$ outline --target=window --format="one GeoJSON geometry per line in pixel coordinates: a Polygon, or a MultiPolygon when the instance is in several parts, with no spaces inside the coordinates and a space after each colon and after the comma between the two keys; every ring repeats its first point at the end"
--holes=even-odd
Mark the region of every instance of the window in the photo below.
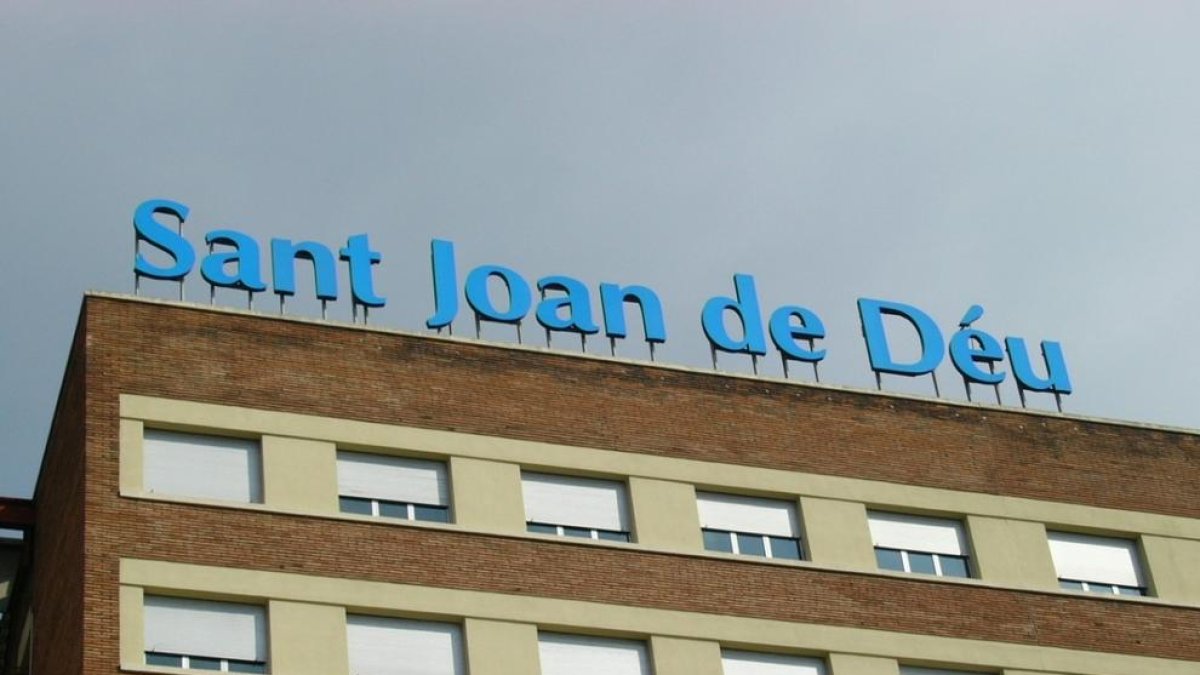
{"type": "Polygon", "coordinates": [[[971,577],[965,534],[961,522],[953,519],[934,518],[892,513],[868,512],[869,525],[878,564],[881,569],[953,577],[971,577]]]}
{"type": "Polygon", "coordinates": [[[144,483],[146,492],[245,503],[262,503],[261,455],[259,441],[252,440],[150,429],[145,429],[143,445],[144,483]]]}
{"type": "Polygon", "coordinates": [[[449,489],[445,462],[340,451],[336,454],[340,510],[345,513],[423,521],[450,522],[449,489]]]}
{"type": "Polygon", "coordinates": [[[795,504],[785,500],[766,499],[713,493],[698,493],[697,500],[704,543],[707,550],[794,560],[802,559],[803,555],[799,534],[795,504]]]}
{"type": "Polygon", "coordinates": [[[825,671],[824,663],[821,659],[782,655],[726,650],[722,650],[722,661],[723,675],[824,675],[825,671]]]}
{"type": "Polygon", "coordinates": [[[563,536],[630,542],[630,533],[625,485],[616,481],[522,472],[522,482],[528,531],[563,536]]]}
{"type": "Polygon", "coordinates": [[[1140,569],[1137,543],[1133,540],[1051,531],[1048,535],[1050,549],[1061,588],[1097,593],[1141,596],[1146,595],[1146,586],[1140,569]]]}
{"type": "Polygon", "coordinates": [[[350,675],[462,675],[465,671],[461,631],[459,626],[454,624],[365,616],[348,616],[347,624],[350,675]]]}
{"type": "Polygon", "coordinates": [[[926,668],[907,666],[900,666],[900,675],[978,675],[978,673],[968,673],[964,671],[926,668]]]}
{"type": "Polygon", "coordinates": [[[539,657],[542,675],[652,675],[650,662],[645,642],[550,633],[539,633],[539,657]]]}
{"type": "Polygon", "coordinates": [[[147,595],[144,601],[144,638],[145,660],[147,665],[169,666],[199,670],[242,673],[267,673],[267,645],[265,608],[259,606],[147,595]]]}

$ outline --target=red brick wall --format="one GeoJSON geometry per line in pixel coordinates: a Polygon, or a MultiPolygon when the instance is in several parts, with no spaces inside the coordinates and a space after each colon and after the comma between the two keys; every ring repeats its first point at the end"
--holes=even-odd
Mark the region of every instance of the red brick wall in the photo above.
{"type": "MultiPolygon", "coordinates": [[[[83,661],[83,630],[84,512],[86,364],[85,340],[87,335],[86,316],[82,314],[67,365],[35,494],[36,512],[32,541],[34,566],[30,580],[34,617],[32,662],[38,675],[80,673],[83,661]]],[[[14,639],[10,644],[15,648],[27,606],[14,608],[14,639]]],[[[9,656],[11,664],[20,657],[14,650],[9,656]]]]}
{"type": "Polygon", "coordinates": [[[113,673],[117,666],[117,572],[119,557],[137,557],[701,611],[1083,649],[1200,660],[1200,611],[939,583],[501,538],[127,500],[117,497],[118,395],[132,393],[829,474],[1197,517],[1200,462],[1196,436],[672,370],[101,298],[90,298],[86,305],[88,348],[86,633],[85,673],[113,673]]]}

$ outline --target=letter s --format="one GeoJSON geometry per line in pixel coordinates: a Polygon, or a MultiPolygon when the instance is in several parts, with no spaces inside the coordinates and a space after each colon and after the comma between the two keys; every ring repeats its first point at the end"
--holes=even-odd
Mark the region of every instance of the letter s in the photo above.
{"type": "Polygon", "coordinates": [[[157,279],[176,280],[184,278],[191,270],[195,261],[195,253],[190,244],[176,232],[156,221],[154,215],[163,214],[177,218],[181,226],[188,216],[189,208],[185,205],[171,200],[147,200],[139,205],[135,211],[133,222],[136,240],[144,240],[172,257],[174,265],[167,267],[159,267],[146,260],[139,251],[135,259],[135,274],[157,279]]]}

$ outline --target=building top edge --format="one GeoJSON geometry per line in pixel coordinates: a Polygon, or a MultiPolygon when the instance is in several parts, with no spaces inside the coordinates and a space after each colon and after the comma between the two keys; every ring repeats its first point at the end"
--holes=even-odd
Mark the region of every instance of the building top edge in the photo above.
{"type": "Polygon", "coordinates": [[[944,406],[1001,414],[1021,415],[1029,417],[1114,426],[1160,432],[1200,436],[1200,429],[1170,425],[1026,408],[1018,408],[982,402],[961,401],[899,392],[882,391],[853,386],[794,380],[779,377],[714,370],[680,364],[566,351],[538,346],[419,332],[400,328],[291,315],[283,315],[231,307],[149,297],[109,291],[87,290],[83,297],[172,307],[181,309],[273,321],[296,323],[335,329],[353,330],[456,344],[617,364],[634,367],[685,373],[695,375],[767,383],[878,398],[910,401],[922,404],[944,406]]]}

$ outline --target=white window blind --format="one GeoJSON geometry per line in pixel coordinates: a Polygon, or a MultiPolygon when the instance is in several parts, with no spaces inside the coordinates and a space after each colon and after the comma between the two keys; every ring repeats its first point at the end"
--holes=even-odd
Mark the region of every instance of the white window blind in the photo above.
{"type": "Polygon", "coordinates": [[[794,538],[799,537],[795,505],[788,501],[712,493],[697,493],[697,501],[702,528],[794,538]]]}
{"type": "Polygon", "coordinates": [[[723,675],[825,675],[824,663],[821,659],[783,655],[723,650],[722,655],[723,675]]]}
{"type": "Polygon", "coordinates": [[[1060,579],[1094,582],[1132,587],[1145,587],[1138,560],[1137,542],[1130,540],[1051,531],[1048,535],[1050,548],[1057,574],[1060,579]]]}
{"type": "Polygon", "coordinates": [[[337,467],[339,494],[343,496],[375,499],[418,504],[444,506],[450,504],[446,462],[377,455],[355,452],[338,451],[337,456],[337,467]]]}
{"type": "Polygon", "coordinates": [[[261,454],[258,441],[252,440],[150,429],[145,429],[143,440],[144,488],[149,492],[236,502],[262,502],[261,454]]]}
{"type": "Polygon", "coordinates": [[[959,556],[966,556],[968,549],[962,523],[956,520],[880,512],[868,512],[869,526],[874,546],[878,547],[959,556]]]}
{"type": "Polygon", "coordinates": [[[456,624],[417,621],[367,616],[348,616],[347,623],[350,675],[461,675],[465,674],[461,628],[456,624]]]}
{"type": "Polygon", "coordinates": [[[539,633],[539,655],[542,675],[651,675],[652,671],[645,642],[559,634],[539,633]]]}
{"type": "Polygon", "coordinates": [[[261,662],[267,661],[267,628],[265,608],[260,606],[157,596],[146,596],[144,600],[144,649],[148,652],[261,662]]]}
{"type": "Polygon", "coordinates": [[[576,477],[524,472],[522,476],[526,521],[616,531],[629,531],[625,485],[620,482],[576,477]]]}

